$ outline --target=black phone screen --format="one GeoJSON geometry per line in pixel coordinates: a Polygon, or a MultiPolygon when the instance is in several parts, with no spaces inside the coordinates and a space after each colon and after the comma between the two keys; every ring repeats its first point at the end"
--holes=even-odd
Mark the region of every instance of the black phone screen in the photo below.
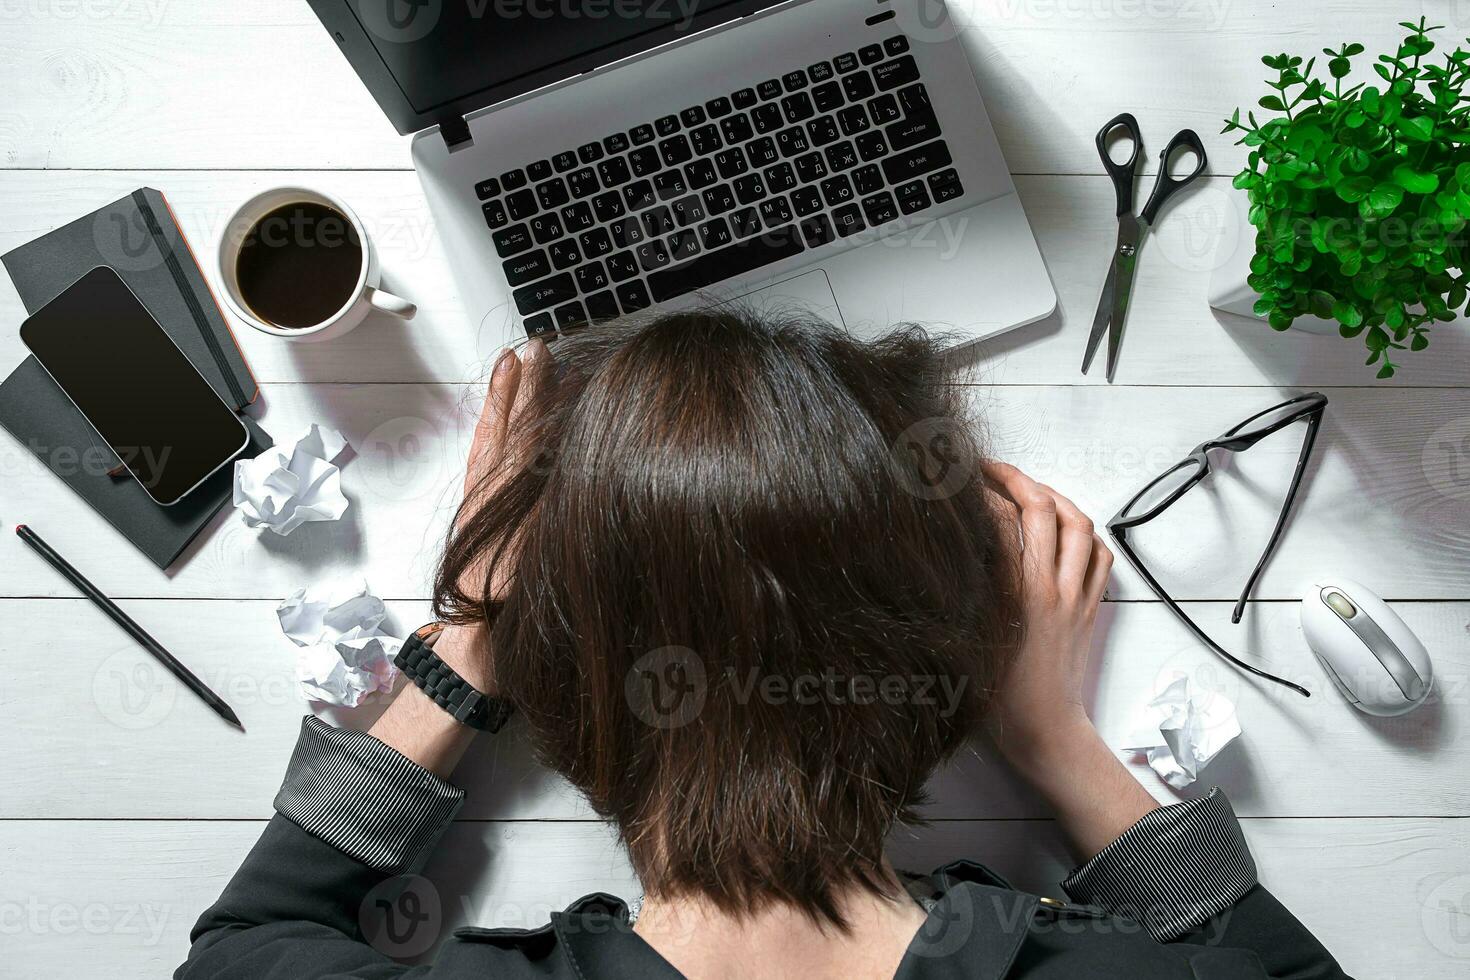
{"type": "Polygon", "coordinates": [[[152,497],[163,505],[176,502],[245,448],[249,436],[240,418],[228,407],[113,269],[100,267],[88,273],[26,321],[19,330],[23,342],[152,497]]]}

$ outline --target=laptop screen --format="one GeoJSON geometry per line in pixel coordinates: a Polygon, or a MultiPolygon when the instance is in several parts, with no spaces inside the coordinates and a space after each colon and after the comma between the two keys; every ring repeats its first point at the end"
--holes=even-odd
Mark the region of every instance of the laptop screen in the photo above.
{"type": "Polygon", "coordinates": [[[739,0],[406,0],[349,0],[346,6],[408,105],[419,115],[432,115],[442,107],[483,94],[483,106],[623,56],[633,51],[679,38],[712,22],[706,15],[739,4],[739,0]]]}

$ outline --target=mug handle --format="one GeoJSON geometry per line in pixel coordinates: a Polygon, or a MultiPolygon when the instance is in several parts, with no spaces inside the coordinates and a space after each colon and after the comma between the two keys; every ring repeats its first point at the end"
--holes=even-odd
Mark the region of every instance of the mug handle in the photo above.
{"type": "Polygon", "coordinates": [[[366,290],[366,297],[372,307],[378,310],[404,320],[410,320],[417,314],[417,305],[385,291],[369,286],[366,290]]]}

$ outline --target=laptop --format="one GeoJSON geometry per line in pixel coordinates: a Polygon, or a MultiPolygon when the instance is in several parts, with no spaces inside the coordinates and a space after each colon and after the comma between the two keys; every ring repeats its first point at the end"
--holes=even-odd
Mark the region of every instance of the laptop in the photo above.
{"type": "Polygon", "coordinates": [[[952,21],[937,0],[312,0],[312,7],[400,134],[412,134],[412,158],[467,309],[491,347],[643,312],[731,301],[811,308],[861,337],[877,336],[903,320],[922,323],[965,345],[1051,314],[1056,297],[952,21]]]}

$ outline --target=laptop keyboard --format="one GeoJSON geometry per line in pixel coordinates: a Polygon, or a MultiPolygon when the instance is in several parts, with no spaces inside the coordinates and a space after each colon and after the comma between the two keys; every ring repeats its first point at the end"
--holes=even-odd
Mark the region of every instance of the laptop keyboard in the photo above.
{"type": "Polygon", "coordinates": [[[633,313],[961,196],[964,191],[905,36],[897,36],[602,138],[479,182],[474,187],[527,334],[533,337],[633,313]]]}

